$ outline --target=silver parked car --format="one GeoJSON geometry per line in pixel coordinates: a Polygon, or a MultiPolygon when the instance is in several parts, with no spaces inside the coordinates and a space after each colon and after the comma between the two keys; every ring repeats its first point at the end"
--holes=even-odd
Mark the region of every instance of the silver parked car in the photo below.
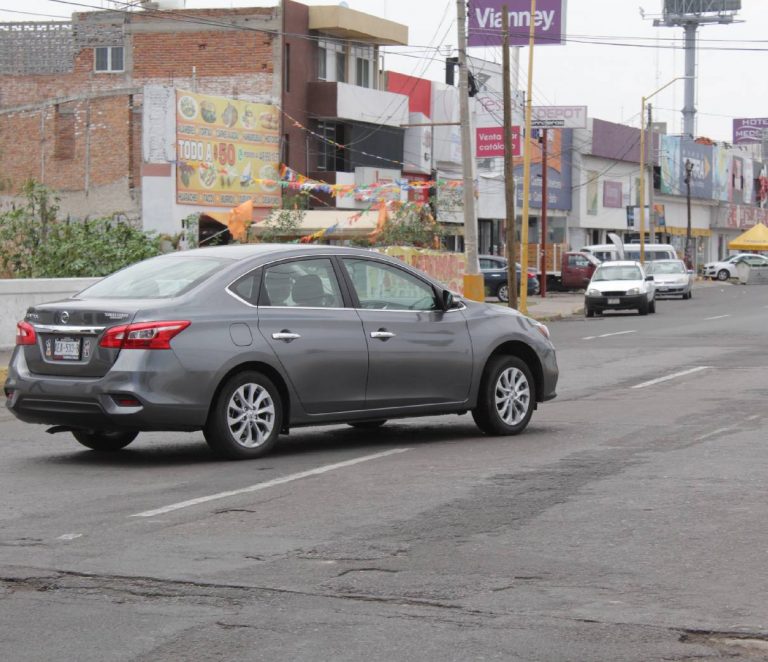
{"type": "Polygon", "coordinates": [[[66,300],[31,307],[17,327],[17,344],[10,363],[5,389],[8,409],[22,421],[53,426],[51,432],[70,431],[81,444],[100,451],[118,450],[132,442],[140,431],[202,430],[210,447],[225,458],[242,459],[264,455],[291,427],[343,422],[361,428],[379,427],[389,418],[471,412],[479,428],[491,435],[515,435],[525,429],[537,404],[555,397],[558,374],[555,351],[546,326],[505,307],[462,300],[428,277],[397,260],[364,249],[265,244],[215,247],[168,254],[129,266],[66,300]]]}
{"type": "Polygon", "coordinates": [[[677,259],[650,261],[646,266],[646,273],[653,275],[657,298],[669,296],[681,296],[683,300],[692,298],[693,294],[694,271],[688,269],[684,261],[677,259]]]}

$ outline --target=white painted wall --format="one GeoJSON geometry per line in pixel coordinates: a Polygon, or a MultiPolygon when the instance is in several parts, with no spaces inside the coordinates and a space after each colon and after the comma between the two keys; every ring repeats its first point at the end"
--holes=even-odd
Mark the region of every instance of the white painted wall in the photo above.
{"type": "Polygon", "coordinates": [[[16,323],[24,318],[28,307],[41,303],[49,302],[67,298],[101,279],[99,278],[44,278],[42,279],[0,279],[0,349],[10,349],[15,345],[16,323]]]}

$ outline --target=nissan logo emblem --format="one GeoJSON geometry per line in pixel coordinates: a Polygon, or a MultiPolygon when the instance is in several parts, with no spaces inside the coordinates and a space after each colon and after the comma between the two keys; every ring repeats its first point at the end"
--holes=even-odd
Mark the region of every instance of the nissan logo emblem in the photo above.
{"type": "Polygon", "coordinates": [[[62,324],[67,324],[69,320],[69,314],[67,311],[63,311],[60,315],[60,320],[62,324]]]}

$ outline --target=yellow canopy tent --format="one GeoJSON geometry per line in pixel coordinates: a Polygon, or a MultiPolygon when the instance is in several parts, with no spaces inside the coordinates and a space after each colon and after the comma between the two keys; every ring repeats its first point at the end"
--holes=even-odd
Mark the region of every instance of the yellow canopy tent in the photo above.
{"type": "Polygon", "coordinates": [[[757,251],[768,251],[768,227],[762,223],[759,223],[728,243],[728,248],[734,250],[757,251]]]}

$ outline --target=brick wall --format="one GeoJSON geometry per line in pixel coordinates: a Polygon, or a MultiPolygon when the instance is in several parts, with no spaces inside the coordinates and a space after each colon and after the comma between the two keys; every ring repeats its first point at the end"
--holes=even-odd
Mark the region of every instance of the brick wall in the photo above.
{"type": "Polygon", "coordinates": [[[157,14],[98,12],[73,15],[75,54],[71,73],[23,75],[0,75],[0,196],[15,193],[26,179],[34,178],[64,192],[78,192],[78,200],[101,187],[119,188],[122,206],[131,197],[131,186],[140,186],[142,86],[157,83],[190,89],[194,84],[199,92],[229,96],[271,97],[280,90],[274,88],[275,35],[262,31],[267,25],[277,29],[275,8],[255,8],[167,11],[157,14]],[[115,33],[124,33],[125,73],[98,73],[94,71],[94,47],[107,31],[113,41],[115,33]]]}

